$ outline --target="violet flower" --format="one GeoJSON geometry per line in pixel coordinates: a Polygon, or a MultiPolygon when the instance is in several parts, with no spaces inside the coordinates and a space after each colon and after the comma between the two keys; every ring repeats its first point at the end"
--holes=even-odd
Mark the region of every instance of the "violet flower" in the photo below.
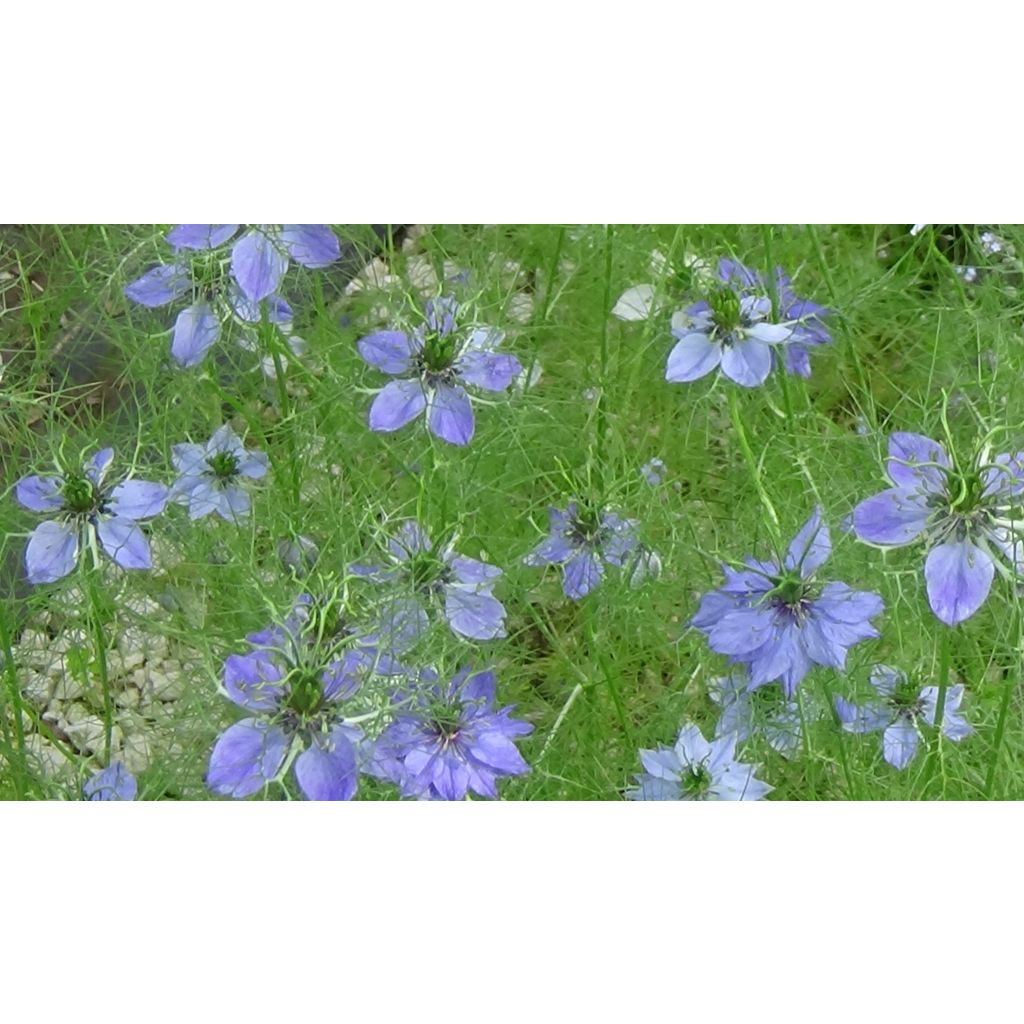
{"type": "MultiPolygon", "coordinates": [[[[919,722],[923,721],[934,728],[939,687],[925,686],[919,689],[908,681],[904,673],[887,665],[878,665],[871,672],[869,681],[878,694],[879,700],[859,706],[838,696],[834,698],[836,712],[845,731],[857,734],[883,730],[883,756],[887,763],[900,770],[906,768],[914,758],[918,750],[920,735],[919,722]]],[[[964,692],[963,684],[956,684],[946,690],[941,731],[950,740],[958,742],[974,731],[959,711],[964,692]]]]}
{"type": "Polygon", "coordinates": [[[987,599],[996,570],[1017,581],[1024,576],[1024,552],[1021,535],[1024,523],[1019,514],[1020,495],[1024,494],[1024,452],[992,455],[987,444],[967,466],[952,462],[943,445],[919,434],[901,432],[890,435],[886,471],[895,486],[860,502],[852,512],[852,528],[860,541],[884,547],[899,547],[924,539],[928,549],[924,570],[928,599],[933,612],[944,623],[953,627],[973,615],[987,599]]]}
{"type": "Polygon", "coordinates": [[[167,503],[168,491],[162,484],[142,480],[126,479],[116,484],[106,481],[114,454],[114,448],[105,448],[88,460],[81,471],[68,471],[60,475],[22,477],[15,486],[15,498],[27,509],[51,516],[32,531],[25,555],[28,581],[35,584],[53,582],[73,572],[82,550],[90,549],[96,559],[100,549],[118,565],[127,569],[151,569],[150,544],[137,522],[159,514],[167,503]]]}
{"type": "Polygon", "coordinates": [[[382,629],[392,634],[406,635],[412,642],[429,627],[428,611],[443,614],[453,632],[462,637],[478,640],[487,640],[505,637],[505,608],[492,594],[497,579],[503,575],[501,568],[457,554],[451,543],[440,549],[432,544],[428,535],[414,520],[404,520],[399,527],[397,535],[386,542],[391,567],[358,564],[350,566],[352,572],[388,588],[382,619],[382,629]],[[407,624],[400,631],[395,628],[396,620],[407,624]]]}
{"type": "Polygon", "coordinates": [[[707,636],[711,650],[730,656],[733,663],[749,665],[751,690],[781,678],[785,696],[791,698],[800,682],[815,664],[843,669],[848,648],[863,640],[880,636],[869,620],[883,611],[884,603],[877,594],[854,590],[844,583],[832,582],[821,585],[815,581],[815,573],[831,554],[831,539],[817,508],[791,543],[781,565],[775,560],[745,559],[745,568],[737,571],[723,564],[726,583],[719,589],[705,594],[691,624],[707,636]]]}
{"type": "Polygon", "coordinates": [[[170,492],[171,499],[187,505],[190,519],[197,520],[215,511],[228,522],[237,522],[249,514],[250,496],[241,485],[241,479],[259,479],[267,473],[268,459],[265,453],[246,448],[228,423],[218,428],[205,444],[183,443],[173,445],[172,460],[179,475],[170,492]]]}
{"type": "Polygon", "coordinates": [[[137,794],[137,781],[121,761],[114,761],[106,768],[93,774],[83,785],[83,793],[86,799],[92,801],[134,801],[137,794]]]}
{"type": "Polygon", "coordinates": [[[661,746],[656,750],[640,750],[640,758],[646,772],[636,775],[637,788],[626,791],[627,798],[635,800],[737,801],[761,799],[774,788],[753,775],[758,766],[741,763],[735,759],[737,736],[733,733],[708,742],[694,723],[683,725],[674,748],[661,746]]]}
{"type": "Polygon", "coordinates": [[[397,330],[380,331],[364,337],[357,343],[362,358],[377,369],[395,378],[378,393],[370,408],[369,425],[373,431],[388,432],[398,430],[426,411],[427,427],[434,435],[451,444],[462,446],[469,443],[475,431],[474,415],[466,385],[494,392],[506,391],[522,371],[522,366],[514,356],[496,351],[504,336],[503,331],[490,327],[479,327],[467,334],[455,326],[460,304],[453,298],[445,297],[426,302],[425,321],[411,333],[397,330]]]}
{"type": "MultiPolygon", "coordinates": [[[[276,292],[292,259],[308,268],[321,268],[333,262],[340,256],[340,245],[334,232],[326,225],[293,225],[253,227],[234,242],[229,252],[224,249],[238,233],[239,225],[177,225],[165,237],[175,252],[174,262],[156,266],[124,288],[127,299],[151,309],[164,306],[189,295],[192,303],[179,313],[173,329],[171,355],[183,368],[197,365],[220,336],[223,320],[231,318],[246,326],[261,322],[265,315],[291,341],[292,308],[276,292]]],[[[252,348],[252,339],[245,339],[246,346],[252,348]]]]}
{"type": "Polygon", "coordinates": [[[513,741],[532,732],[533,725],[510,717],[515,707],[495,708],[496,682],[493,670],[474,672],[464,667],[448,683],[422,682],[409,692],[404,706],[376,740],[372,757],[373,773],[398,784],[403,796],[425,799],[463,800],[470,791],[486,798],[497,798],[497,779],[527,773],[529,768],[513,741]]]}
{"type": "Polygon", "coordinates": [[[398,672],[391,660],[374,649],[347,625],[334,600],[318,603],[304,593],[284,621],[247,637],[252,649],[248,654],[228,656],[223,665],[223,688],[226,695],[249,715],[222,732],[211,753],[206,783],[214,793],[237,798],[248,797],[284,775],[294,761],[295,778],[301,792],[310,800],[349,800],[355,795],[359,770],[356,750],[364,737],[358,725],[345,719],[345,704],[371,675],[398,672]]]}
{"type": "MultiPolygon", "coordinates": [[[[582,599],[599,584],[603,577],[605,563],[622,568],[638,550],[637,521],[621,518],[617,513],[581,502],[571,501],[564,512],[553,506],[549,507],[550,535],[522,559],[525,565],[536,567],[552,564],[562,564],[563,590],[567,597],[576,600],[582,599]]],[[[635,566],[645,565],[650,571],[641,573],[636,579],[637,584],[647,575],[656,575],[660,568],[660,558],[650,551],[651,558],[635,566]]]]}

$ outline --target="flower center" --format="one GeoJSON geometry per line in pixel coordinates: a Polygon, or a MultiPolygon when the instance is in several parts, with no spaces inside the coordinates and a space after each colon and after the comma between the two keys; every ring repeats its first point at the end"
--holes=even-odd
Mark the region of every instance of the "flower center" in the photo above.
{"type": "Polygon", "coordinates": [[[323,685],[318,673],[310,670],[298,670],[291,680],[290,689],[287,701],[287,707],[302,718],[307,718],[320,708],[323,698],[323,685]]]}
{"type": "Polygon", "coordinates": [[[682,772],[680,781],[684,790],[689,794],[695,797],[699,797],[710,789],[713,780],[711,774],[704,763],[689,764],[682,772]]]}
{"type": "Polygon", "coordinates": [[[773,588],[765,596],[765,601],[773,608],[800,624],[806,616],[810,606],[812,589],[810,583],[802,578],[797,570],[787,570],[777,577],[772,578],[773,588]]]}
{"type": "Polygon", "coordinates": [[[430,727],[440,741],[443,748],[446,748],[458,738],[463,724],[463,710],[461,705],[438,707],[432,711],[430,719],[430,727]]]}
{"type": "Polygon", "coordinates": [[[731,289],[727,287],[721,287],[712,292],[708,299],[713,321],[718,329],[727,336],[742,324],[740,297],[731,289]]]}
{"type": "Polygon", "coordinates": [[[207,457],[206,461],[210,471],[218,481],[225,482],[232,480],[238,475],[239,460],[234,453],[223,451],[207,457]]]}
{"type": "Polygon", "coordinates": [[[899,683],[893,693],[886,698],[886,702],[897,716],[910,719],[920,716],[924,710],[924,701],[920,698],[918,689],[911,681],[907,680],[899,683]]]}
{"type": "Polygon", "coordinates": [[[570,520],[569,535],[575,545],[594,545],[601,539],[605,531],[602,522],[602,516],[599,508],[585,506],[570,520]]]}
{"type": "Polygon", "coordinates": [[[454,361],[456,342],[453,333],[444,334],[438,331],[425,333],[420,359],[425,370],[431,374],[442,375],[451,368],[454,361]]]}
{"type": "Polygon", "coordinates": [[[415,590],[426,592],[432,592],[437,590],[450,579],[450,571],[444,562],[431,553],[427,552],[416,552],[407,563],[407,574],[415,590]]]}
{"type": "Polygon", "coordinates": [[[67,507],[74,513],[80,515],[94,511],[99,504],[96,489],[92,483],[86,477],[77,474],[65,478],[61,491],[62,496],[67,507]]]}
{"type": "Polygon", "coordinates": [[[218,250],[195,250],[190,253],[191,258],[190,263],[196,293],[208,299],[212,299],[221,293],[224,289],[227,272],[227,262],[218,250]]]}

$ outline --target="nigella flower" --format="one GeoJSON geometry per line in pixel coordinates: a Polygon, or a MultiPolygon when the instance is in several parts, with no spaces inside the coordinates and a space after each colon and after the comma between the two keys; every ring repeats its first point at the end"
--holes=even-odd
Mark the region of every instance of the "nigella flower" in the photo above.
{"type": "Polygon", "coordinates": [[[671,321],[671,332],[678,340],[668,356],[665,377],[669,382],[690,382],[701,378],[720,366],[726,377],[745,387],[757,387],[766,380],[772,367],[771,345],[787,342],[791,338],[792,328],[788,325],[766,322],[772,311],[771,299],[766,296],[753,294],[728,281],[731,275],[723,272],[720,265],[720,276],[725,283],[710,293],[707,298],[673,314],[671,321]]]}
{"type": "Polygon", "coordinates": [[[811,301],[798,298],[791,287],[791,281],[780,266],[776,268],[775,290],[779,323],[766,322],[772,311],[772,303],[765,277],[736,261],[724,258],[719,261],[718,275],[721,285],[704,300],[674,314],[672,320],[672,333],[680,339],[670,354],[665,378],[673,383],[699,379],[720,365],[724,375],[745,387],[754,387],[763,383],[771,371],[774,345],[780,345],[786,371],[806,377],[810,375],[809,348],[832,340],[823,320],[831,311],[811,301]]]}
{"type": "Polygon", "coordinates": [[[737,735],[733,733],[708,742],[695,724],[683,725],[674,748],[662,746],[655,750],[641,749],[640,758],[646,771],[635,776],[638,787],[627,791],[627,798],[635,800],[702,800],[758,800],[774,788],[753,776],[758,766],[739,763],[735,758],[737,735]]]}
{"type": "Polygon", "coordinates": [[[781,565],[775,560],[762,561],[747,557],[744,569],[737,571],[723,564],[726,581],[722,587],[705,595],[691,624],[707,636],[711,650],[731,656],[733,663],[749,666],[751,690],[781,678],[785,697],[790,697],[814,663],[843,669],[848,648],[863,640],[880,636],[869,620],[883,611],[884,603],[876,593],[855,591],[839,581],[818,585],[813,575],[832,553],[828,527],[822,522],[820,509],[816,509],[790,545],[781,565]]]}
{"type": "Polygon", "coordinates": [[[780,688],[767,686],[751,691],[749,675],[745,670],[735,670],[727,676],[714,678],[708,681],[708,693],[712,700],[722,710],[715,729],[716,738],[735,733],[738,742],[744,742],[754,735],[762,735],[772,748],[788,758],[796,751],[801,741],[802,733],[800,709],[795,700],[785,698],[780,688]]]}
{"type": "MultiPolygon", "coordinates": [[[[612,511],[572,500],[564,511],[549,506],[550,535],[523,559],[524,564],[535,567],[551,564],[562,564],[563,592],[571,599],[581,599],[597,586],[604,574],[604,562],[621,568],[637,549],[636,520],[624,519],[612,511]]],[[[635,582],[640,583],[645,575],[655,575],[661,562],[653,552],[653,559],[643,563],[651,572],[643,572],[635,582]]]]}
{"type": "Polygon", "coordinates": [[[667,475],[667,467],[663,460],[659,458],[653,458],[639,468],[641,475],[647,484],[652,487],[656,487],[663,483],[667,475]]]}
{"type": "Polygon", "coordinates": [[[426,302],[424,323],[411,333],[395,330],[381,331],[364,337],[357,343],[360,354],[367,363],[395,378],[382,389],[372,403],[369,414],[369,426],[373,431],[388,432],[400,429],[426,410],[428,429],[436,436],[452,444],[463,446],[471,440],[475,427],[473,410],[464,384],[495,392],[506,391],[523,369],[515,356],[496,352],[504,336],[503,331],[490,327],[479,327],[466,336],[455,327],[459,304],[453,297],[426,302]]]}
{"type": "MultiPolygon", "coordinates": [[[[836,711],[844,730],[854,733],[864,733],[883,730],[883,758],[896,769],[905,769],[917,754],[920,735],[919,724],[921,720],[934,727],[937,709],[938,686],[925,686],[919,689],[908,681],[904,673],[887,665],[878,665],[871,672],[869,681],[879,696],[879,700],[859,707],[839,696],[834,698],[836,711]]],[[[963,685],[958,684],[948,688],[945,697],[941,733],[949,739],[958,742],[974,731],[959,711],[964,691],[963,685]]]]}
{"type": "Polygon", "coordinates": [[[242,479],[257,479],[264,476],[268,467],[268,459],[265,453],[245,448],[229,424],[225,424],[218,428],[205,444],[183,443],[173,445],[172,460],[179,475],[171,490],[171,498],[187,505],[190,519],[196,520],[216,511],[225,520],[235,522],[245,517],[250,509],[250,495],[241,485],[242,479]]]}
{"type": "Polygon", "coordinates": [[[919,434],[901,432],[890,435],[886,471],[895,486],[860,502],[852,512],[852,525],[857,538],[879,546],[902,546],[923,538],[928,547],[924,571],[929,602],[934,614],[945,624],[954,626],[976,613],[988,596],[997,566],[1006,576],[1024,577],[1024,551],[1021,546],[1021,521],[1013,510],[1024,491],[1024,452],[993,455],[986,445],[968,467],[952,462],[943,445],[919,434]],[[999,557],[1009,563],[1010,570],[1000,564],[999,557]]]}
{"type": "Polygon", "coordinates": [[[124,569],[147,569],[151,567],[150,544],[137,523],[162,512],[169,494],[162,484],[140,480],[126,479],[114,485],[106,480],[114,454],[114,448],[105,448],[88,460],[81,471],[70,471],[54,476],[25,476],[16,483],[15,497],[25,508],[54,517],[39,524],[32,533],[25,554],[28,580],[34,584],[54,582],[73,572],[82,550],[89,548],[97,558],[98,548],[124,569]]]}
{"type": "Polygon", "coordinates": [[[512,718],[513,705],[496,710],[496,680],[493,670],[474,672],[464,667],[446,684],[421,681],[407,696],[395,718],[377,738],[372,757],[372,772],[398,784],[403,796],[425,799],[462,800],[470,791],[487,798],[497,798],[497,779],[529,772],[529,766],[515,746],[514,740],[533,731],[531,724],[512,718]]]}
{"type": "Polygon", "coordinates": [[[178,315],[173,331],[171,355],[183,367],[196,366],[220,336],[222,320],[231,317],[246,325],[261,322],[265,313],[269,322],[278,324],[287,338],[291,336],[292,309],[276,292],[292,259],[309,268],[323,268],[340,257],[340,242],[327,225],[293,225],[253,227],[234,242],[228,255],[223,249],[236,235],[240,225],[178,225],[165,236],[175,252],[174,262],[158,265],[124,288],[125,294],[131,301],[150,308],[162,307],[190,294],[193,303],[178,315]]]}
{"type": "Polygon", "coordinates": [[[206,783],[214,793],[239,798],[249,796],[280,777],[294,761],[295,778],[301,791],[309,800],[349,800],[357,789],[357,746],[363,738],[360,728],[344,717],[344,705],[373,671],[385,672],[381,656],[348,628],[334,601],[317,603],[308,595],[302,595],[285,621],[247,637],[253,649],[245,655],[229,655],[223,666],[223,690],[229,698],[250,714],[221,733],[211,753],[206,783]]]}
{"type": "Polygon", "coordinates": [[[486,563],[457,554],[451,543],[440,549],[431,544],[429,536],[414,520],[405,520],[400,525],[397,536],[388,540],[387,548],[392,564],[390,568],[373,565],[353,565],[349,568],[356,574],[389,586],[390,592],[384,608],[383,627],[391,634],[405,634],[411,642],[429,627],[427,608],[442,610],[453,632],[469,639],[486,640],[505,637],[505,608],[491,593],[503,570],[486,563]],[[393,628],[396,620],[408,624],[400,629],[393,628]]]}
{"type": "Polygon", "coordinates": [[[89,801],[133,801],[137,794],[137,781],[121,761],[114,761],[106,768],[94,774],[83,786],[83,794],[89,801]]]}

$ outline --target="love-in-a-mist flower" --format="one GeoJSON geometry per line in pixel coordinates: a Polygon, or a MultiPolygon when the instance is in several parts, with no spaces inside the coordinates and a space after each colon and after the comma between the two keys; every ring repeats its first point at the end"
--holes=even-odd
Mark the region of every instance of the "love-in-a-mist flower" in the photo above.
{"type": "Polygon", "coordinates": [[[663,483],[667,476],[667,469],[666,465],[662,459],[656,457],[650,460],[639,468],[641,475],[647,484],[652,487],[656,487],[663,483]]]}
{"type": "Polygon", "coordinates": [[[898,432],[889,437],[886,471],[894,486],[859,503],[852,512],[852,527],[859,540],[884,547],[897,547],[923,540],[929,549],[925,561],[925,579],[929,603],[937,618],[951,627],[972,616],[987,599],[996,569],[1018,581],[1024,574],[1024,554],[1020,497],[1024,492],[1024,452],[993,455],[989,446],[985,444],[968,465],[951,460],[942,444],[919,434],[898,432]]]}
{"type": "Polygon", "coordinates": [[[750,677],[745,669],[738,669],[726,676],[713,678],[708,681],[708,692],[711,699],[721,710],[715,729],[716,738],[735,733],[738,742],[743,742],[756,735],[763,737],[773,749],[788,757],[798,748],[802,737],[801,713],[797,701],[786,698],[781,688],[770,685],[750,690],[750,677]]]}
{"type": "MultiPolygon", "coordinates": [[[[871,672],[869,680],[880,698],[864,705],[857,705],[838,696],[834,698],[836,713],[845,731],[853,733],[864,733],[883,730],[883,758],[896,769],[905,769],[915,757],[919,746],[921,720],[933,727],[936,719],[939,688],[931,685],[920,688],[909,682],[904,672],[886,665],[878,665],[871,672]]],[[[948,739],[958,742],[974,731],[959,711],[964,692],[963,685],[957,684],[948,688],[945,695],[941,732],[948,739]]]]}
{"type": "Polygon", "coordinates": [[[172,334],[171,355],[183,368],[197,365],[220,336],[222,323],[231,318],[243,326],[261,322],[264,318],[280,327],[287,338],[291,336],[292,309],[276,292],[292,259],[309,268],[323,268],[338,259],[341,247],[333,231],[325,225],[254,226],[226,248],[238,232],[240,225],[178,225],[165,236],[175,253],[173,262],[158,265],[124,288],[129,300],[149,308],[162,307],[189,295],[192,303],[178,315],[172,334]]]}
{"type": "Polygon", "coordinates": [[[86,799],[92,801],[133,801],[137,794],[137,780],[121,761],[114,761],[106,768],[97,772],[86,781],[83,787],[83,793],[86,799]]]}
{"type": "Polygon", "coordinates": [[[883,611],[885,602],[875,593],[854,590],[840,582],[819,583],[814,575],[831,554],[831,537],[817,508],[791,543],[782,562],[745,558],[745,568],[738,570],[722,565],[726,580],[722,587],[705,595],[691,624],[706,635],[711,649],[749,667],[751,690],[781,678],[785,695],[790,698],[803,678],[815,664],[843,669],[848,648],[861,641],[880,636],[869,620],[883,611]]]}
{"type": "Polygon", "coordinates": [[[333,599],[319,602],[303,594],[285,621],[249,636],[250,653],[229,655],[223,666],[223,691],[233,702],[250,714],[224,731],[212,750],[206,780],[212,792],[237,798],[248,797],[284,775],[292,763],[300,791],[309,800],[349,800],[356,793],[358,772],[357,747],[363,737],[358,725],[345,720],[345,704],[374,672],[384,672],[383,658],[345,623],[343,611],[333,599]]]}
{"type": "Polygon", "coordinates": [[[363,359],[377,369],[395,378],[376,395],[369,412],[369,426],[373,431],[388,432],[398,430],[426,411],[427,427],[435,436],[460,447],[469,443],[476,427],[467,385],[493,392],[506,391],[523,369],[516,356],[497,352],[505,334],[496,328],[484,326],[462,330],[456,324],[460,304],[450,296],[426,302],[425,322],[411,332],[391,330],[377,332],[361,338],[356,345],[363,359]]]}
{"type": "Polygon", "coordinates": [[[382,625],[386,632],[395,635],[394,623],[396,619],[409,624],[402,632],[412,641],[429,628],[429,612],[443,614],[453,632],[468,639],[487,640],[506,636],[504,606],[493,595],[493,588],[503,573],[500,568],[456,553],[452,543],[442,546],[434,546],[426,532],[415,520],[405,520],[400,524],[396,536],[388,539],[386,546],[390,566],[356,564],[350,567],[352,572],[387,587],[387,594],[382,609],[382,625]]]}
{"type": "Polygon", "coordinates": [[[533,725],[511,717],[514,706],[496,708],[496,679],[493,670],[475,672],[463,667],[447,684],[423,679],[403,695],[400,691],[397,715],[377,739],[371,759],[373,773],[397,783],[403,796],[425,799],[462,800],[470,791],[484,797],[497,798],[497,779],[527,773],[529,768],[513,741],[532,732],[533,725]]]}
{"type": "MultiPolygon", "coordinates": [[[[792,332],[786,343],[773,350],[774,355],[782,354],[783,364],[787,372],[809,378],[811,371],[809,349],[833,341],[824,319],[832,314],[832,310],[810,300],[798,297],[793,289],[791,279],[780,266],[776,266],[774,288],[779,318],[792,332]]],[[[719,261],[719,278],[738,290],[740,294],[771,298],[767,275],[754,270],[735,260],[724,258],[719,261]]]]}
{"type": "Polygon", "coordinates": [[[50,517],[33,529],[25,554],[27,579],[34,584],[54,582],[72,572],[83,550],[102,551],[123,569],[147,569],[151,567],[150,543],[137,523],[161,513],[169,494],[164,484],[127,478],[115,484],[107,479],[115,451],[105,447],[86,462],[81,470],[68,470],[49,476],[30,475],[18,480],[15,489],[16,500],[26,508],[50,517]]]}
{"type": "Polygon", "coordinates": [[[746,293],[734,284],[724,283],[702,300],[672,315],[671,332],[678,340],[668,356],[665,377],[668,382],[690,382],[701,378],[719,367],[726,377],[745,387],[757,387],[766,380],[772,368],[772,346],[788,342],[792,336],[792,326],[772,321],[772,305],[769,297],[746,293]]]}
{"type": "Polygon", "coordinates": [[[214,512],[229,522],[237,522],[248,515],[251,503],[249,494],[241,482],[261,478],[266,474],[269,462],[265,453],[246,448],[229,425],[225,424],[218,428],[205,444],[181,443],[172,447],[172,461],[179,475],[171,490],[171,498],[187,506],[190,519],[196,520],[214,512]]]}
{"type": "MultiPolygon", "coordinates": [[[[571,501],[564,512],[553,506],[549,507],[549,536],[537,545],[523,560],[524,564],[535,567],[561,563],[563,590],[567,597],[577,600],[586,596],[603,579],[605,563],[622,568],[638,550],[637,521],[621,518],[616,512],[583,502],[571,501]]],[[[655,555],[657,567],[660,571],[660,559],[655,555]]]]}
{"type": "Polygon", "coordinates": [[[656,750],[641,749],[640,759],[645,771],[635,776],[637,787],[626,792],[627,798],[635,800],[730,800],[758,800],[774,788],[753,775],[758,766],[741,763],[735,759],[737,736],[731,733],[708,742],[696,725],[689,723],[683,726],[674,747],[661,746],[656,750]]]}

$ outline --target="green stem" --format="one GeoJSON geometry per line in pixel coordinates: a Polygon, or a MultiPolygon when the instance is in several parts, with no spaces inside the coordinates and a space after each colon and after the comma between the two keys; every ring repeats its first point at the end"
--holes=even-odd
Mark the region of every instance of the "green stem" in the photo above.
{"type": "Polygon", "coordinates": [[[778,551],[782,551],[780,521],[762,481],[760,469],[751,447],[745,431],[739,407],[739,401],[736,389],[734,387],[729,390],[730,413],[739,445],[746,461],[753,484],[767,513],[769,528],[778,551]]]}
{"type": "Polygon", "coordinates": [[[940,644],[938,689],[934,725],[937,735],[937,742],[941,737],[941,728],[943,720],[951,663],[951,641],[953,628],[945,628],[942,632],[942,639],[940,644]]]}
{"type": "Polygon", "coordinates": [[[933,744],[928,754],[928,758],[923,771],[922,793],[926,792],[934,776],[936,766],[941,756],[942,726],[951,665],[953,628],[948,627],[942,629],[939,651],[938,686],[935,716],[933,725],[934,731],[933,744]]]}
{"type": "Polygon", "coordinates": [[[533,763],[535,767],[541,763],[552,744],[562,724],[574,702],[583,691],[583,684],[577,682],[560,711],[549,733],[539,754],[533,763]]]}
{"type": "Polygon", "coordinates": [[[17,755],[17,764],[12,765],[14,783],[16,799],[21,800],[26,796],[24,786],[28,771],[25,745],[24,718],[24,708],[15,670],[10,630],[7,621],[7,604],[0,611],[0,649],[3,655],[3,674],[7,683],[14,711],[13,722],[17,755]]]}
{"type": "Polygon", "coordinates": [[[94,567],[85,571],[86,585],[89,597],[89,620],[93,638],[93,645],[102,688],[104,719],[104,764],[110,764],[114,710],[106,653],[107,638],[105,633],[99,594],[95,579],[98,569],[94,567]]]}
{"type": "MultiPolygon", "coordinates": [[[[986,799],[991,799],[995,780],[996,772],[1011,701],[1016,685],[1008,679],[1004,679],[1004,688],[997,721],[992,753],[986,776],[984,788],[984,795],[986,799]]],[[[1015,594],[1013,630],[1011,635],[1015,636],[1017,641],[1015,646],[1019,651],[1020,639],[1020,612],[1015,594]]]]}
{"type": "Polygon", "coordinates": [[[605,263],[600,338],[600,368],[598,393],[595,417],[595,434],[594,443],[591,453],[591,463],[597,477],[599,492],[603,494],[603,461],[601,457],[607,429],[606,398],[608,378],[609,346],[608,332],[610,319],[608,312],[611,295],[612,259],[614,231],[612,225],[606,225],[605,263]]]}

